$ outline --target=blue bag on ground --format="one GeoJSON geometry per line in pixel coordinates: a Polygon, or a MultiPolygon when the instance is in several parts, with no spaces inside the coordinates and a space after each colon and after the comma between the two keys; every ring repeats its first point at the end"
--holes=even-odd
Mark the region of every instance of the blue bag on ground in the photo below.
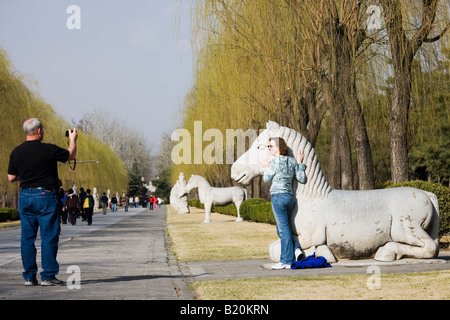
{"type": "Polygon", "coordinates": [[[316,257],[314,252],[313,254],[299,261],[292,263],[291,268],[292,269],[299,269],[314,268],[318,268],[331,267],[331,263],[330,265],[325,258],[321,256],[316,257]]]}

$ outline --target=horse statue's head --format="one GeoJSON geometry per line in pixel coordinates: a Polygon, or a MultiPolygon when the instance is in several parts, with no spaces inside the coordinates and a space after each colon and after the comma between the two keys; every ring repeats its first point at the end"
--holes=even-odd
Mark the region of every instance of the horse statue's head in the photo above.
{"type": "Polygon", "coordinates": [[[293,185],[299,193],[310,196],[326,197],[331,190],[330,186],[327,182],[322,172],[319,162],[312,146],[301,134],[290,128],[280,126],[279,124],[269,120],[266,125],[267,128],[261,132],[247,152],[242,155],[231,167],[231,178],[237,182],[244,185],[248,185],[256,176],[264,174],[264,169],[261,163],[262,159],[270,160],[273,158],[268,148],[270,138],[283,138],[287,144],[288,150],[287,155],[293,157],[300,150],[304,150],[304,156],[303,163],[307,166],[305,171],[307,179],[306,183],[300,185],[297,190],[297,183],[293,180],[293,185]]]}
{"type": "Polygon", "coordinates": [[[263,130],[259,135],[247,152],[246,152],[238,159],[234,163],[231,168],[231,178],[242,185],[248,185],[255,177],[264,173],[264,169],[261,163],[261,160],[266,159],[270,160],[273,158],[268,148],[269,142],[269,138],[274,137],[279,137],[278,132],[280,128],[279,124],[269,120],[266,125],[267,129],[263,130]]]}
{"type": "Polygon", "coordinates": [[[197,175],[192,175],[188,181],[185,187],[185,191],[188,193],[193,189],[198,187],[199,183],[199,176],[197,175]]]}
{"type": "Polygon", "coordinates": [[[207,184],[207,180],[202,177],[198,175],[192,175],[188,182],[187,183],[184,187],[181,193],[181,195],[180,197],[187,195],[192,189],[197,188],[201,185],[203,184],[207,184]]]}

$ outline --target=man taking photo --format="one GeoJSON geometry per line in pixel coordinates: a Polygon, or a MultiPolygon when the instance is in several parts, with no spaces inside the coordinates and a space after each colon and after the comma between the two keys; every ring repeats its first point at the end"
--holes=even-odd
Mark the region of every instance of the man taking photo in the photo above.
{"type": "Polygon", "coordinates": [[[26,135],[26,141],[14,149],[11,154],[8,170],[8,180],[12,183],[20,180],[19,210],[22,231],[21,238],[21,253],[24,270],[23,275],[26,285],[38,285],[35,240],[40,226],[41,244],[41,259],[42,263],[41,282],[43,286],[63,285],[64,283],[56,278],[59,271],[59,265],[56,259],[59,239],[59,225],[58,192],[59,188],[57,162],[65,162],[76,159],[76,142],[78,135],[76,129],[69,130],[69,146],[67,150],[52,144],[43,143],[44,133],[44,128],[41,122],[35,117],[24,121],[23,128],[26,135]]]}

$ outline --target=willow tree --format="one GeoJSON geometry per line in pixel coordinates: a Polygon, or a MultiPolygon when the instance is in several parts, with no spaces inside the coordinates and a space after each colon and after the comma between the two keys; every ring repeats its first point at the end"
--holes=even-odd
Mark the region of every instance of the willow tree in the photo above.
{"type": "Polygon", "coordinates": [[[345,189],[352,189],[354,184],[360,189],[374,189],[374,179],[372,154],[365,122],[359,98],[357,87],[357,71],[365,61],[364,51],[374,40],[367,32],[366,26],[367,14],[367,4],[362,1],[345,0],[341,1],[307,1],[285,0],[293,12],[301,37],[295,39],[297,46],[301,52],[304,68],[312,69],[317,80],[320,84],[324,99],[331,116],[332,131],[330,155],[328,169],[328,180],[333,187],[345,189]],[[352,144],[356,155],[357,173],[357,182],[353,183],[352,144]],[[350,125],[352,139],[348,136],[347,119],[350,125]]]}
{"type": "Polygon", "coordinates": [[[438,41],[446,32],[450,25],[448,18],[449,13],[448,2],[442,1],[444,7],[442,12],[439,12],[440,18],[436,20],[440,0],[405,1],[391,0],[379,0],[383,8],[383,13],[389,38],[390,53],[392,61],[394,80],[391,107],[389,132],[390,140],[390,156],[392,175],[392,179],[394,183],[407,181],[409,179],[407,130],[409,110],[411,102],[411,70],[414,57],[423,44],[438,41]]]}
{"type": "MultiPolygon", "coordinates": [[[[353,183],[351,143],[347,131],[346,122],[349,118],[358,167],[359,189],[373,189],[373,169],[370,146],[363,116],[357,94],[355,77],[358,58],[365,39],[362,21],[367,17],[357,1],[341,1],[339,11],[334,1],[307,2],[291,0],[281,1],[197,1],[199,11],[197,23],[201,31],[205,30],[203,39],[207,39],[202,48],[209,53],[217,53],[226,49],[229,55],[242,58],[230,66],[240,66],[235,72],[234,82],[239,82],[244,71],[250,74],[250,82],[241,82],[242,101],[251,102],[253,107],[263,111],[268,118],[300,131],[314,145],[318,135],[322,119],[328,109],[333,117],[332,151],[330,155],[329,177],[333,186],[348,189],[353,188],[353,183]]],[[[241,103],[236,106],[249,107],[241,103]]],[[[222,63],[230,60],[222,59],[222,63]]]]}
{"type": "MultiPolygon", "coordinates": [[[[197,51],[197,70],[195,78],[195,85],[185,102],[185,118],[182,127],[192,132],[194,120],[202,120],[203,132],[209,128],[219,128],[225,135],[226,129],[251,129],[258,130],[264,128],[266,121],[270,119],[295,129],[305,135],[314,145],[326,109],[318,91],[318,83],[314,78],[311,71],[302,69],[300,52],[291,38],[300,31],[292,19],[292,14],[284,3],[261,0],[253,1],[197,1],[196,6],[197,11],[195,23],[197,51]]],[[[219,183],[230,183],[229,166],[201,165],[193,164],[173,171],[173,178],[177,178],[179,170],[204,172],[219,183]]]]}

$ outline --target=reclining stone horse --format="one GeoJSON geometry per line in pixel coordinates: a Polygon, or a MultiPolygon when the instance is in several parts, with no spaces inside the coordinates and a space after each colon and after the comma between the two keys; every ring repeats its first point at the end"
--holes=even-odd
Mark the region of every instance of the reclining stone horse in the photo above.
{"type": "MultiPolygon", "coordinates": [[[[287,143],[289,150],[288,155],[292,156],[302,149],[306,152],[303,162],[307,167],[305,171],[307,179],[306,184],[298,184],[294,178],[293,188],[297,201],[292,213],[290,222],[293,239],[298,242],[303,250],[315,251],[317,255],[323,256],[330,262],[336,262],[338,258],[359,259],[372,257],[380,261],[392,261],[406,256],[420,259],[437,257],[439,250],[439,209],[437,196],[432,193],[408,187],[377,190],[355,191],[333,190],[324,177],[316,155],[310,143],[299,133],[289,128],[283,127],[274,122],[268,121],[266,130],[262,131],[248,151],[241,156],[231,167],[231,177],[237,182],[245,185],[250,183],[255,176],[263,174],[264,170],[260,163],[260,159],[271,157],[267,149],[270,137],[282,137],[287,143]]],[[[276,262],[279,258],[280,246],[278,240],[269,247],[271,259],[276,262]]]]}
{"type": "Polygon", "coordinates": [[[237,217],[236,222],[241,222],[242,220],[239,209],[241,204],[247,197],[247,193],[245,189],[239,186],[223,188],[212,187],[204,177],[197,175],[192,175],[185,187],[185,190],[183,194],[188,194],[193,188],[198,188],[199,198],[200,202],[205,205],[205,218],[204,223],[211,223],[211,209],[213,205],[226,205],[232,203],[234,203],[237,209],[237,217]]]}

